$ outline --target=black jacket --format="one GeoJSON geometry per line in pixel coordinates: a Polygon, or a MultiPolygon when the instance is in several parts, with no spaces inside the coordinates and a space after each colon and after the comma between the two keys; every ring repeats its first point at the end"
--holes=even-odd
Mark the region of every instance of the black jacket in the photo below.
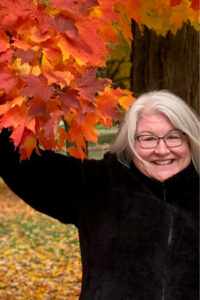
{"type": "Polygon", "coordinates": [[[79,231],[83,269],[83,280],[80,300],[198,300],[198,200],[199,178],[192,165],[163,183],[147,177],[138,171],[133,165],[129,168],[119,162],[113,154],[107,153],[102,160],[87,160],[83,161],[53,153],[49,151],[42,151],[41,156],[33,154],[30,160],[26,160],[19,163],[19,154],[13,151],[13,145],[8,142],[8,133],[4,130],[0,137],[0,174],[11,189],[32,207],[65,223],[72,223],[76,225],[79,231]]]}

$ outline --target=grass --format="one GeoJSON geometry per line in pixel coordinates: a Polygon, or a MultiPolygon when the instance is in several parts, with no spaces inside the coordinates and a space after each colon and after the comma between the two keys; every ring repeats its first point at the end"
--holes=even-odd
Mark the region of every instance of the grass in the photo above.
{"type": "Polygon", "coordinates": [[[117,128],[113,128],[111,129],[108,127],[103,127],[102,125],[98,125],[97,128],[97,129],[99,133],[98,139],[98,143],[96,144],[89,142],[88,143],[88,157],[92,159],[101,159],[106,151],[108,150],[111,142],[116,134],[117,130],[117,128]]]}

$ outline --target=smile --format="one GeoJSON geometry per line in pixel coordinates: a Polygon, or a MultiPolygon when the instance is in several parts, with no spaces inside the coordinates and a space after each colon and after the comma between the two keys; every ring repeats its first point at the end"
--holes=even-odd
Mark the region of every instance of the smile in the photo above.
{"type": "Polygon", "coordinates": [[[174,159],[169,159],[169,160],[155,161],[153,161],[154,164],[159,165],[168,165],[172,163],[173,163],[174,159]]]}

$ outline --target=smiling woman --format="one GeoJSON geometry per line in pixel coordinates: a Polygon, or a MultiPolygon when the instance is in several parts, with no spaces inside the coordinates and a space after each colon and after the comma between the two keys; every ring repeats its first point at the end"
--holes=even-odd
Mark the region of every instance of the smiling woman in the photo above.
{"type": "Polygon", "coordinates": [[[120,161],[128,165],[133,160],[137,167],[146,175],[157,179],[163,181],[184,169],[190,164],[191,158],[198,173],[200,167],[199,154],[199,136],[200,132],[199,125],[199,120],[196,114],[182,99],[167,91],[157,91],[144,94],[138,98],[135,103],[126,114],[119,131],[111,148],[111,152],[116,153],[120,161]],[[160,171],[166,174],[160,177],[160,171]],[[155,166],[166,166],[162,169],[155,166]]]}
{"type": "Polygon", "coordinates": [[[79,233],[83,273],[80,300],[137,300],[141,299],[148,300],[199,300],[199,279],[198,223],[199,219],[198,211],[199,197],[199,122],[197,116],[192,111],[181,99],[166,91],[146,93],[138,98],[125,116],[118,133],[109,152],[100,160],[82,160],[49,151],[40,150],[40,155],[33,153],[29,160],[19,161],[19,152],[9,140],[10,132],[4,129],[0,135],[0,174],[10,188],[26,202],[37,210],[57,219],[64,223],[72,223],[78,228],[79,233]]]}
{"type": "Polygon", "coordinates": [[[174,127],[167,117],[160,113],[147,113],[141,116],[138,121],[136,133],[138,138],[136,138],[135,145],[135,149],[138,154],[143,160],[141,160],[135,155],[133,155],[133,161],[136,167],[146,175],[158,179],[156,180],[164,181],[170,177],[181,171],[189,165],[191,161],[191,156],[188,138],[174,127]],[[142,162],[144,161],[148,163],[142,162]]]}

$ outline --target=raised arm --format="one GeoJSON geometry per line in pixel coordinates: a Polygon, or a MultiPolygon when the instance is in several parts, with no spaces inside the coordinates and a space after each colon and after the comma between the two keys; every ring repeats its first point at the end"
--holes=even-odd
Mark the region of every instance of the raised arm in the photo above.
{"type": "Polygon", "coordinates": [[[84,186],[83,182],[85,176],[83,170],[83,164],[81,160],[54,153],[51,151],[42,151],[40,156],[35,153],[32,154],[30,160],[25,160],[19,163],[19,155],[18,151],[15,151],[13,145],[9,140],[9,132],[4,129],[0,135],[0,175],[11,189],[21,198],[26,202],[39,211],[49,215],[62,221],[60,222],[77,224],[81,205],[80,203],[84,193],[84,186]]]}

